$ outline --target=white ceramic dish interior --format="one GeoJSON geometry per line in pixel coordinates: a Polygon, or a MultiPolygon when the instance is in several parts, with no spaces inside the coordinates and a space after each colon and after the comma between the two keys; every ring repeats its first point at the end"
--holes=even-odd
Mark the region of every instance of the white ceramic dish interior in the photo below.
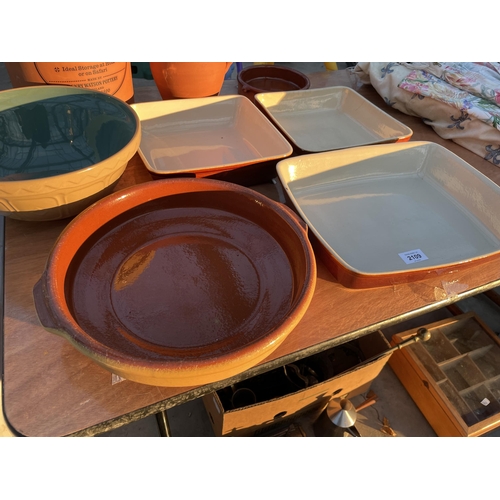
{"type": "Polygon", "coordinates": [[[139,117],[142,127],[142,136],[139,153],[147,168],[155,174],[170,174],[207,172],[234,168],[265,161],[285,158],[292,153],[291,145],[261,111],[244,96],[223,96],[205,98],[169,100],[131,105],[139,117]]]}
{"type": "Polygon", "coordinates": [[[336,261],[352,272],[367,275],[383,275],[387,273],[407,275],[417,270],[428,269],[440,269],[500,253],[500,187],[467,163],[440,145],[426,142],[407,142],[409,143],[369,146],[291,158],[278,163],[277,169],[280,180],[295,206],[311,230],[336,261]]]}
{"type": "Polygon", "coordinates": [[[413,134],[412,130],[374,105],[355,91],[347,87],[338,86],[326,88],[287,92],[260,93],[255,96],[256,100],[275,122],[291,142],[305,152],[320,152],[358,146],[401,141],[407,141],[413,134]]]}

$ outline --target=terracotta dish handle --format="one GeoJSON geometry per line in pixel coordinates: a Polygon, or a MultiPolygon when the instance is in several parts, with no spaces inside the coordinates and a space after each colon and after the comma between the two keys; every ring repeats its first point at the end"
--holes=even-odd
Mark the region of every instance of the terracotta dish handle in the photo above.
{"type": "Polygon", "coordinates": [[[62,334],[61,327],[54,318],[47,304],[44,289],[45,273],[35,285],[33,289],[33,296],[36,312],[41,323],[44,328],[49,329],[55,333],[62,334]]]}

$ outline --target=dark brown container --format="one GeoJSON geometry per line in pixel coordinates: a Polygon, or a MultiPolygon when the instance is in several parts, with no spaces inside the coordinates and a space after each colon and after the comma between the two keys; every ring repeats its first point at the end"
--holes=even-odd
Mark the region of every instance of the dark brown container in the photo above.
{"type": "Polygon", "coordinates": [[[278,92],[300,90],[304,90],[310,88],[310,82],[307,76],[299,71],[285,67],[273,65],[254,65],[243,69],[238,75],[238,93],[247,97],[255,103],[254,97],[256,93],[265,92],[278,92]]]}

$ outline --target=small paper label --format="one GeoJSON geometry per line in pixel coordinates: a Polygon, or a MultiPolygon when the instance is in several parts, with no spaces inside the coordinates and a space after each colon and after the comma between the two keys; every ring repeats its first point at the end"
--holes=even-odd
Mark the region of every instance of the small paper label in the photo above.
{"type": "Polygon", "coordinates": [[[491,403],[490,402],[487,398],[484,398],[481,402],[482,405],[487,406],[491,403]]]}
{"type": "Polygon", "coordinates": [[[428,258],[420,249],[416,249],[416,250],[409,251],[397,254],[401,257],[401,259],[407,264],[411,264],[422,261],[427,260],[428,260],[428,258]]]}

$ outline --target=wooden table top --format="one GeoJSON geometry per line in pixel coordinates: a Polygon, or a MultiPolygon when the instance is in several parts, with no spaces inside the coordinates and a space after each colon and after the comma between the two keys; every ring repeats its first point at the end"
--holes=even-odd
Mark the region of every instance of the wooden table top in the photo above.
{"type": "MultiPolygon", "coordinates": [[[[181,388],[153,387],[124,380],[120,381],[75,349],[64,339],[48,332],[41,327],[33,305],[32,289],[42,274],[50,249],[69,220],[39,223],[7,219],[5,225],[5,244],[3,405],[6,418],[16,432],[28,436],[91,435],[109,430],[176,405],[283,364],[288,363],[409,318],[440,308],[464,298],[500,285],[500,259],[494,260],[471,269],[445,273],[417,282],[373,289],[351,290],[340,285],[319,261],[317,285],[311,305],[299,324],[280,347],[262,363],[237,377],[206,386],[181,388]]],[[[411,140],[433,141],[447,147],[500,185],[500,169],[452,142],[442,139],[419,119],[407,116],[387,106],[371,86],[355,86],[356,90],[385,111],[406,124],[415,132],[411,140]]],[[[152,179],[137,153],[130,162],[115,190],[152,179]]],[[[313,87],[341,85],[352,86],[353,80],[346,71],[333,71],[309,75],[313,87]]],[[[135,94],[136,102],[161,99],[155,87],[137,87],[135,94]]],[[[236,93],[234,81],[225,83],[223,93],[236,93]]]]}

